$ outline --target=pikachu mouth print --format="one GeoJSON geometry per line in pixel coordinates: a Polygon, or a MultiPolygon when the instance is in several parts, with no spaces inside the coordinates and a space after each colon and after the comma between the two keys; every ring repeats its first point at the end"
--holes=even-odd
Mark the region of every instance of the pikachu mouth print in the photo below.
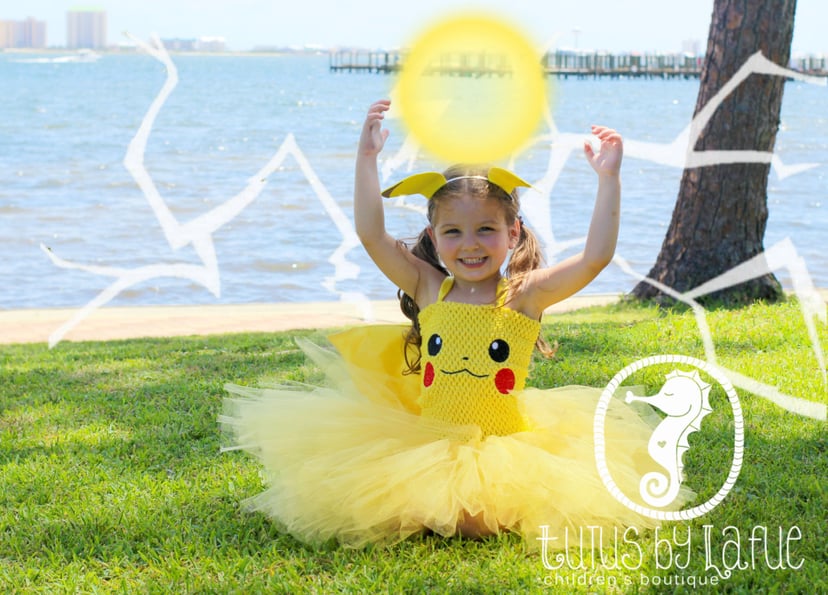
{"type": "MultiPolygon", "coordinates": [[[[508,367],[499,368],[494,374],[491,373],[492,363],[496,367],[508,360],[510,352],[509,344],[504,339],[496,339],[489,344],[487,352],[488,360],[472,362],[472,356],[466,355],[452,358],[446,353],[439,363],[452,368],[444,367],[439,368],[440,373],[447,376],[466,374],[477,379],[485,379],[494,376],[494,387],[500,394],[507,395],[515,388],[515,375],[512,369],[508,367]],[[467,366],[478,364],[476,373],[467,366]],[[490,371],[483,371],[488,367],[490,371]]],[[[431,359],[426,363],[423,375],[423,384],[427,388],[433,385],[437,371],[433,363],[443,350],[443,338],[437,334],[432,334],[428,340],[427,349],[428,354],[431,359]]]]}

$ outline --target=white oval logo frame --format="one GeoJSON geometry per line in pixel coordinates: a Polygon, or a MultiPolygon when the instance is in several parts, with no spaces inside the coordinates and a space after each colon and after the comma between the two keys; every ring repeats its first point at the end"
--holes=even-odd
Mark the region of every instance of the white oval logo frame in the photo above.
{"type": "Polygon", "coordinates": [[[715,508],[727,495],[734,485],[741,469],[744,449],[744,419],[737,393],[729,380],[719,369],[703,360],[687,356],[673,354],[648,357],[628,365],[615,375],[602,393],[595,414],[593,431],[594,435],[595,462],[602,481],[613,497],[628,508],[641,515],[652,519],[669,521],[688,520],[699,517],[715,508]],[[733,412],[734,422],[734,454],[729,474],[723,485],[715,495],[702,504],[686,510],[674,511],[655,510],[635,503],[624,494],[612,478],[606,463],[606,447],[604,431],[609,404],[621,384],[632,374],[648,366],[669,363],[690,365],[703,371],[715,379],[725,390],[733,412]]]}

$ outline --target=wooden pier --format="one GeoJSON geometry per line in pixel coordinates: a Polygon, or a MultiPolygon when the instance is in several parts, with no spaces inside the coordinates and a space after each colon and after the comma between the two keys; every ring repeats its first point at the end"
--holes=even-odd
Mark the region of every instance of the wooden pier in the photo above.
{"type": "Polygon", "coordinates": [[[589,52],[558,51],[547,53],[542,60],[544,70],[547,74],[563,78],[575,77],[582,78],[608,77],[613,78],[695,78],[700,76],[703,58],[689,54],[615,54],[600,52],[589,52]]]}
{"type": "Polygon", "coordinates": [[[329,62],[330,70],[334,72],[353,72],[386,73],[396,72],[401,66],[401,53],[396,51],[339,50],[329,53],[329,62]]]}
{"type": "MultiPolygon", "coordinates": [[[[600,52],[557,50],[546,54],[540,60],[546,75],[564,78],[596,78],[600,77],[621,78],[699,78],[704,57],[682,53],[671,54],[659,53],[648,54],[628,53],[615,54],[600,52]]],[[[374,51],[349,49],[332,51],[329,55],[329,68],[333,72],[395,73],[403,67],[405,52],[380,50],[374,51]]],[[[444,56],[431,67],[432,73],[450,76],[509,76],[511,71],[500,56],[489,54],[455,55],[444,56]]],[[[828,56],[818,55],[792,58],[790,67],[802,73],[818,76],[828,76],[828,56]]]]}

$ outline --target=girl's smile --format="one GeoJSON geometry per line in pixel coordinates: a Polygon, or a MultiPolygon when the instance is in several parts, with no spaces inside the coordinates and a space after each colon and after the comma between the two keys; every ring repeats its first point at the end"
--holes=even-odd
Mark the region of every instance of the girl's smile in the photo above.
{"type": "Polygon", "coordinates": [[[463,264],[468,267],[476,267],[481,265],[485,263],[487,259],[484,257],[477,258],[461,258],[460,261],[463,264]]]}

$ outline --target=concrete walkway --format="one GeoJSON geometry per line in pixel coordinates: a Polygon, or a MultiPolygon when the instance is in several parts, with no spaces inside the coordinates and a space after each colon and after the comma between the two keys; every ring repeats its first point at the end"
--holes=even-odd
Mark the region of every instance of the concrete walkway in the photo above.
{"type": "MultiPolygon", "coordinates": [[[[64,341],[108,340],[147,337],[160,337],[219,334],[241,332],[274,332],[300,329],[333,328],[369,323],[407,323],[396,300],[362,304],[337,302],[179,306],[110,307],[98,309],[65,335],[64,341]]],[[[48,342],[50,335],[77,314],[80,309],[32,309],[28,310],[0,310],[0,344],[48,342]]],[[[574,296],[550,308],[547,313],[563,312],[591,306],[613,303],[619,299],[618,295],[574,296]]]]}

